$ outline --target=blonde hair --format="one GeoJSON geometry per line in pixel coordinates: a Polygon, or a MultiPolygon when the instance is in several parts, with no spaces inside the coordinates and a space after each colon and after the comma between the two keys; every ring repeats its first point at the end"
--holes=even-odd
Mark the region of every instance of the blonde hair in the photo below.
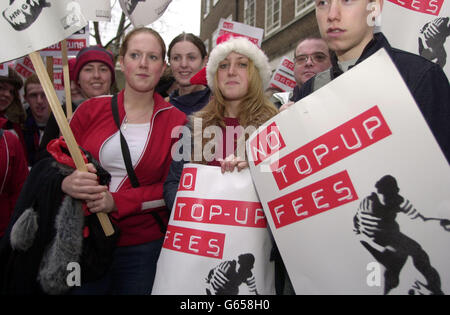
{"type": "MultiPolygon", "coordinates": [[[[255,66],[253,61],[249,58],[248,72],[249,82],[247,94],[241,102],[238,117],[239,124],[244,128],[251,127],[257,128],[263,124],[278,113],[278,109],[267,97],[264,92],[262,80],[258,70],[255,66]]],[[[192,116],[195,119],[201,118],[202,127],[201,130],[202,134],[194,134],[194,137],[201,137],[202,141],[202,152],[210,139],[203,139],[203,132],[207,127],[214,126],[225,128],[225,100],[223,95],[218,86],[218,75],[216,71],[214,79],[214,85],[213,96],[210,101],[203,109],[192,116]]],[[[200,164],[206,164],[205,156],[200,164]]],[[[244,135],[246,141],[249,135],[244,135]]]]}

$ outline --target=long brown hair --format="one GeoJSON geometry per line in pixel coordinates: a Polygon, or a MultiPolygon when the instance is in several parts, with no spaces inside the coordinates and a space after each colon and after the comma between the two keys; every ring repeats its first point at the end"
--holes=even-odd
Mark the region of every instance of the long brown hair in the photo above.
{"type": "MultiPolygon", "coordinates": [[[[264,93],[263,85],[261,77],[253,61],[249,59],[248,73],[249,83],[247,94],[241,102],[238,117],[239,123],[244,129],[248,127],[253,127],[257,128],[263,124],[278,113],[278,110],[272,102],[271,102],[264,93]]],[[[194,114],[192,118],[197,119],[201,119],[202,128],[201,129],[202,135],[198,134],[199,130],[195,130],[194,137],[201,137],[202,141],[202,152],[206,145],[211,139],[203,138],[203,131],[210,126],[217,126],[225,128],[225,100],[222,93],[218,87],[218,75],[216,71],[214,79],[214,87],[213,96],[208,104],[200,111],[194,114]]],[[[207,162],[204,156],[201,164],[206,164],[207,162]]],[[[245,140],[250,136],[246,133],[245,140]]]]}

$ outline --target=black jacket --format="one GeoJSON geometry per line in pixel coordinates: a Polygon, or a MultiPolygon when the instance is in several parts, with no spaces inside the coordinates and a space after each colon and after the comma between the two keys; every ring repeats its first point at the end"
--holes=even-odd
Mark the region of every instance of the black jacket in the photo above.
{"type": "Polygon", "coordinates": [[[206,89],[199,91],[194,92],[189,94],[180,96],[178,93],[178,90],[174,91],[170,96],[170,103],[183,112],[187,115],[190,115],[202,109],[207,105],[210,99],[211,93],[210,89],[207,86],[206,89]]]}
{"type": "MultiPolygon", "coordinates": [[[[450,161],[450,87],[448,79],[442,69],[436,64],[420,56],[391,47],[385,36],[381,33],[377,33],[371,42],[367,45],[359,59],[357,60],[356,65],[360,63],[369,57],[381,48],[385,48],[393,61],[413,96],[430,128],[448,161],[450,161]]],[[[314,77],[305,83],[292,100],[296,102],[312,93],[314,85],[314,77]]],[[[332,68],[330,68],[330,75],[332,80],[339,76],[342,72],[338,65],[336,56],[332,56],[332,68]]]]}

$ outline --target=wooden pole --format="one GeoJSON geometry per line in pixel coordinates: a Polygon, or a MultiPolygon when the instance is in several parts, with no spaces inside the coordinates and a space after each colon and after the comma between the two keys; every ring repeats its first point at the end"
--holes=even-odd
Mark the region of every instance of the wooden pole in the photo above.
{"type": "Polygon", "coordinates": [[[68,59],[67,48],[67,43],[66,39],[64,39],[61,44],[62,60],[63,69],[64,85],[65,92],[66,108],[66,114],[67,120],[71,119],[73,113],[71,95],[71,91],[70,84],[71,86],[69,71],[68,59]]]}
{"type": "MultiPolygon", "coordinates": [[[[43,62],[39,53],[37,52],[31,52],[29,55],[45,93],[48,101],[62,134],[67,144],[70,153],[78,170],[81,171],[87,172],[87,167],[82,157],[81,152],[70,128],[67,120],[62,109],[53,86],[47,73],[43,62]]],[[[103,213],[97,213],[98,217],[106,236],[109,236],[113,234],[114,230],[107,214],[103,213]]]]}

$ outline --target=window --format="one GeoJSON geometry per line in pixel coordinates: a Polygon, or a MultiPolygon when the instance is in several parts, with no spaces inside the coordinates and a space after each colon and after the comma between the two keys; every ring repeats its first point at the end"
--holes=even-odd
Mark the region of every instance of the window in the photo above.
{"type": "Polygon", "coordinates": [[[204,0],[204,10],[203,17],[204,19],[209,15],[210,11],[210,0],[204,0]]]}
{"type": "Polygon", "coordinates": [[[295,0],[295,15],[297,16],[310,11],[310,9],[314,8],[314,0],[295,0]]]}
{"type": "Polygon", "coordinates": [[[255,26],[256,26],[256,1],[254,0],[245,0],[244,5],[244,23],[248,25],[255,26]]]}
{"type": "Polygon", "coordinates": [[[268,35],[277,29],[281,26],[281,0],[267,0],[265,1],[266,7],[265,13],[266,20],[265,25],[265,29],[266,35],[268,35]]]}

